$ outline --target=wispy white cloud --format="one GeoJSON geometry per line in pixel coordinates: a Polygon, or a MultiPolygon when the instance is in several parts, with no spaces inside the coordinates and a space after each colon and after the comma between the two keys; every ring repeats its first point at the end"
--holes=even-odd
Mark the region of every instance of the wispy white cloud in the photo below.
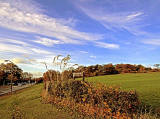
{"type": "Polygon", "coordinates": [[[38,77],[42,77],[43,76],[43,72],[32,72],[33,76],[33,77],[37,78],[38,77]]]}
{"type": "Polygon", "coordinates": [[[127,20],[132,20],[139,16],[143,15],[145,13],[139,12],[132,14],[127,16],[127,20]]]}
{"type": "Polygon", "coordinates": [[[52,46],[56,44],[62,44],[64,43],[58,40],[55,40],[43,37],[37,37],[37,40],[34,40],[34,42],[47,46],[52,46]]]}
{"type": "Polygon", "coordinates": [[[16,40],[8,39],[6,39],[3,41],[0,40],[1,44],[0,42],[0,52],[16,53],[25,54],[33,54],[36,55],[34,54],[38,55],[36,54],[40,55],[39,54],[43,55],[41,54],[46,55],[50,55],[48,54],[52,55],[53,53],[47,50],[45,50],[36,46],[31,45],[25,42],[20,41],[16,40]]]}
{"type": "MultiPolygon", "coordinates": [[[[35,38],[37,39],[32,41],[46,46],[52,46],[56,44],[84,44],[87,42],[96,42],[103,39],[104,37],[102,34],[88,33],[78,31],[74,29],[69,25],[72,24],[74,20],[72,19],[66,21],[65,19],[59,19],[47,16],[48,15],[43,14],[43,12],[38,12],[42,9],[37,8],[36,3],[35,2],[35,6],[33,5],[28,9],[21,9],[26,7],[29,3],[28,1],[25,5],[25,1],[22,5],[21,1],[22,2],[21,0],[16,0],[12,2],[8,0],[6,1],[0,1],[0,8],[1,6],[0,13],[0,26],[3,27],[14,30],[24,32],[39,34],[48,37],[37,37],[35,38]],[[33,10],[34,7],[36,8],[39,10],[33,10]],[[20,5],[21,7],[17,6],[20,5]],[[51,38],[46,38],[49,37],[51,38]]],[[[11,41],[7,40],[10,42],[22,45],[28,45],[28,44],[22,41],[10,40],[11,41]]],[[[129,19],[140,15],[142,14],[138,13],[131,16],[129,16],[129,19]]],[[[110,20],[114,22],[118,19],[115,18],[113,16],[110,20]]],[[[103,22],[103,20],[107,19],[106,15],[105,17],[101,18],[103,22]]],[[[105,46],[104,48],[113,47],[111,46],[105,46]]],[[[98,19],[99,16],[94,17],[98,19]]]]}
{"type": "Polygon", "coordinates": [[[51,52],[44,50],[36,48],[34,48],[30,49],[36,53],[41,54],[53,54],[51,52]]]}
{"type": "Polygon", "coordinates": [[[80,53],[88,54],[88,52],[86,51],[80,51],[80,53]]]}
{"type": "Polygon", "coordinates": [[[95,42],[96,44],[96,46],[109,49],[116,49],[120,48],[120,46],[116,44],[107,43],[103,42],[95,42]]]}
{"type": "Polygon", "coordinates": [[[21,46],[14,45],[10,44],[0,43],[0,52],[6,52],[17,53],[21,53],[26,54],[24,53],[28,54],[31,54],[31,52],[23,47],[21,46]]]}
{"type": "MultiPolygon", "coordinates": [[[[112,4],[115,2],[110,1],[106,1],[109,3],[107,3],[108,5],[111,4],[109,7],[107,7],[103,5],[96,5],[94,0],[93,1],[87,0],[86,2],[84,1],[80,1],[74,4],[87,15],[91,18],[97,21],[101,24],[106,28],[113,31],[122,30],[126,30],[131,33],[135,35],[143,35],[147,33],[141,29],[141,28],[145,26],[143,23],[143,20],[146,15],[145,14],[143,11],[132,11],[128,10],[124,11],[119,11],[117,6],[116,7],[112,4]],[[114,6],[115,7],[114,9],[112,7],[114,6]],[[111,11],[110,8],[112,8],[112,9],[111,11]],[[117,10],[114,10],[116,9],[117,7],[117,10]],[[95,4],[92,4],[93,3],[95,4]]],[[[103,2],[105,2],[104,0],[103,2]]]]}
{"type": "Polygon", "coordinates": [[[5,2],[3,3],[10,3],[11,7],[16,8],[21,11],[30,12],[32,11],[34,13],[40,13],[41,12],[42,13],[47,12],[43,9],[41,9],[42,6],[38,3],[33,0],[21,1],[23,0],[13,0],[15,1],[7,0],[0,0],[5,2]]]}
{"type": "Polygon", "coordinates": [[[146,44],[155,45],[160,46],[160,39],[149,39],[147,40],[143,40],[142,42],[146,44]]]}
{"type": "Polygon", "coordinates": [[[30,64],[31,62],[29,60],[21,58],[15,58],[11,59],[12,62],[16,64],[30,64]]]}
{"type": "Polygon", "coordinates": [[[96,56],[91,55],[90,58],[92,58],[96,59],[96,56]]]}
{"type": "Polygon", "coordinates": [[[0,64],[5,62],[4,59],[0,59],[0,64]]]}
{"type": "Polygon", "coordinates": [[[5,38],[0,38],[0,42],[2,43],[6,43],[20,45],[25,46],[29,46],[31,45],[26,42],[18,40],[5,38]]]}
{"type": "Polygon", "coordinates": [[[38,63],[36,64],[17,64],[18,66],[24,70],[24,71],[33,73],[40,72],[45,72],[46,70],[44,65],[38,63]]]}
{"type": "MultiPolygon", "coordinates": [[[[24,9],[18,9],[20,8],[16,5],[19,4],[20,4],[20,0],[16,0],[13,2],[11,2],[7,0],[7,2],[5,1],[0,1],[0,8],[1,6],[0,13],[0,26],[3,27],[14,30],[18,31],[34,33],[43,35],[55,38],[60,40],[64,42],[64,43],[77,44],[81,43],[82,41],[89,41],[98,40],[102,39],[103,36],[98,34],[94,34],[82,32],[80,32],[72,28],[68,25],[66,25],[65,20],[53,18],[46,15],[42,13],[38,12],[34,12],[31,8],[26,10],[24,9]]],[[[22,3],[24,4],[21,4],[21,8],[25,8],[26,3],[22,3]]],[[[72,23],[73,20],[70,20],[70,23],[68,20],[67,23],[68,24],[72,23]]],[[[34,7],[33,5],[30,7],[34,7]]]]}

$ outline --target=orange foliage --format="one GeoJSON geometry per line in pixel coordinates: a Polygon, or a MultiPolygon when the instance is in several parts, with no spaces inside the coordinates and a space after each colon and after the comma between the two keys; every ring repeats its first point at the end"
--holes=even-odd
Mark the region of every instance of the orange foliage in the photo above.
{"type": "Polygon", "coordinates": [[[137,110],[139,106],[139,101],[135,92],[129,92],[121,91],[117,88],[108,87],[101,85],[95,87],[90,84],[86,82],[73,80],[71,80],[52,86],[52,87],[50,95],[46,98],[48,102],[65,108],[66,107],[70,108],[71,110],[75,110],[79,112],[81,115],[85,116],[89,116],[95,118],[106,118],[121,119],[119,118],[127,119],[131,118],[137,111],[137,110]]]}

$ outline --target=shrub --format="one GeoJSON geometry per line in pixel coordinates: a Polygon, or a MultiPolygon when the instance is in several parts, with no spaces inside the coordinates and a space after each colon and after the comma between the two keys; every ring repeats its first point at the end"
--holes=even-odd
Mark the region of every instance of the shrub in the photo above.
{"type": "Polygon", "coordinates": [[[139,102],[137,94],[134,92],[129,92],[121,91],[117,88],[108,87],[101,85],[97,87],[92,86],[90,83],[76,80],[70,80],[68,81],[58,82],[49,90],[50,98],[47,100],[51,103],[59,105],[64,107],[68,107],[77,111],[86,116],[86,115],[94,117],[114,117],[118,116],[123,117],[129,116],[132,117],[137,111],[140,103],[139,102]]]}

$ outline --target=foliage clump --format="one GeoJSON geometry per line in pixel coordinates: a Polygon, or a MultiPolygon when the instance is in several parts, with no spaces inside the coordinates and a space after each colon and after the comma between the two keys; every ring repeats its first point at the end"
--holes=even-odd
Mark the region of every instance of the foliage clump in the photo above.
{"type": "Polygon", "coordinates": [[[55,82],[55,83],[49,90],[48,102],[54,104],[64,107],[69,107],[70,109],[78,111],[81,114],[85,116],[98,117],[98,118],[105,117],[128,117],[128,118],[133,116],[137,111],[139,106],[139,102],[137,94],[134,92],[128,92],[122,91],[117,88],[102,86],[104,85],[100,85],[97,87],[95,87],[91,84],[87,82],[75,80],[66,80],[68,81],[59,82],[55,82]]]}

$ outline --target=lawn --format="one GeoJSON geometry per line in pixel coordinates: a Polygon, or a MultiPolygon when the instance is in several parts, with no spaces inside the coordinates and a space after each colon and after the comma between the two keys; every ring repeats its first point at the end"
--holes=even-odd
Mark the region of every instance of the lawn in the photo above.
{"type": "Polygon", "coordinates": [[[73,117],[72,115],[71,117],[69,113],[65,111],[59,110],[54,106],[53,106],[50,104],[42,104],[41,100],[41,96],[40,96],[42,89],[43,85],[41,84],[40,84],[28,88],[18,92],[16,94],[0,97],[0,119],[11,119],[11,114],[15,111],[14,107],[17,106],[19,110],[17,111],[21,116],[22,114],[25,119],[72,119],[73,117]]]}
{"type": "MultiPolygon", "coordinates": [[[[24,119],[71,119],[76,117],[73,115],[71,116],[69,112],[63,110],[59,110],[54,106],[50,104],[43,104],[41,101],[41,96],[40,96],[43,86],[43,84],[40,84],[24,89],[11,96],[11,95],[4,96],[0,97],[0,119],[9,119],[11,118],[11,114],[15,111],[15,105],[19,108],[18,112],[23,114],[22,115],[26,118],[24,119]]],[[[110,86],[120,86],[122,90],[128,90],[126,91],[132,90],[136,90],[139,95],[141,101],[147,104],[151,105],[155,108],[160,107],[160,73],[139,73],[137,74],[125,74],[111,75],[92,77],[86,78],[87,81],[92,82],[95,84],[101,83],[110,86]]]]}
{"type": "Polygon", "coordinates": [[[123,90],[136,90],[138,94],[141,101],[148,105],[150,105],[155,108],[160,108],[160,73],[158,72],[155,72],[151,73],[137,73],[123,74],[113,75],[99,76],[86,78],[86,81],[93,82],[95,84],[100,83],[104,84],[108,86],[117,86],[121,88],[123,90]]]}

